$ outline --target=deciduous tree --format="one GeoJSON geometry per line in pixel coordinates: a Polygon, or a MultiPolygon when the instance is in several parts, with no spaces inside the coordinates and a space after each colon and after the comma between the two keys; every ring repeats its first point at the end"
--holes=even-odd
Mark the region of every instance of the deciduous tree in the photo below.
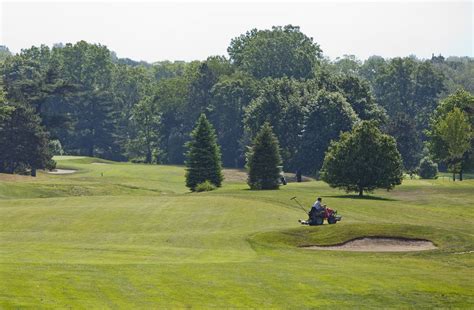
{"type": "Polygon", "coordinates": [[[462,163],[465,159],[466,154],[471,150],[471,142],[473,138],[473,130],[466,114],[458,108],[456,107],[443,118],[439,119],[433,126],[431,133],[431,150],[435,158],[447,163],[453,173],[453,182],[455,179],[455,173],[459,172],[461,176],[460,178],[462,181],[462,163]]]}
{"type": "Polygon", "coordinates": [[[314,43],[312,38],[308,37],[300,31],[299,27],[289,25],[282,27],[274,27],[270,30],[260,30],[254,29],[232,40],[228,50],[231,61],[237,66],[243,70],[250,73],[257,78],[263,78],[267,77],[280,78],[285,76],[300,79],[312,78],[314,75],[314,70],[322,56],[322,52],[318,44],[314,43]]]}
{"type": "Polygon", "coordinates": [[[343,133],[338,141],[333,141],[330,146],[325,158],[322,170],[322,179],[332,187],[344,189],[348,192],[358,192],[359,196],[363,196],[363,191],[370,192],[377,188],[391,189],[395,186],[401,184],[403,172],[403,167],[401,157],[396,147],[396,142],[394,138],[381,132],[374,122],[364,121],[359,124],[350,132],[343,133]]]}
{"type": "Polygon", "coordinates": [[[298,165],[304,174],[316,175],[321,168],[324,159],[324,155],[328,148],[331,141],[337,139],[341,132],[350,131],[354,123],[359,119],[351,106],[340,93],[322,90],[317,95],[315,99],[308,105],[304,123],[304,127],[302,135],[300,151],[298,153],[298,165]]]}
{"type": "MultiPolygon", "coordinates": [[[[435,159],[441,162],[446,162],[445,159],[449,158],[448,146],[444,141],[439,133],[436,129],[440,123],[445,121],[448,114],[452,112],[456,108],[463,112],[469,123],[471,129],[474,128],[474,95],[471,94],[463,89],[459,89],[447,97],[440,102],[434,113],[430,125],[430,129],[426,132],[429,138],[428,145],[431,153],[435,159]]],[[[474,167],[474,135],[471,138],[470,146],[457,164],[458,166],[455,170],[459,171],[461,181],[463,172],[474,167]]]]}

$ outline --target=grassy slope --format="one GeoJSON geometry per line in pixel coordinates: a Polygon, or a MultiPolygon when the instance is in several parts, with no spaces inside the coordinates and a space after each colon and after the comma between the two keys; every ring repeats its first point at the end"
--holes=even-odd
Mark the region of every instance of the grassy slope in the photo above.
{"type": "Polygon", "coordinates": [[[473,254],[456,254],[474,250],[474,180],[462,182],[411,180],[390,193],[382,191],[376,193],[377,199],[354,199],[320,182],[291,184],[278,191],[249,191],[242,183],[227,183],[216,192],[189,194],[183,184],[183,171],[180,167],[121,164],[96,165],[97,159],[63,157],[58,161],[61,168],[79,169],[78,173],[70,175],[54,175],[40,174],[37,179],[0,177],[0,307],[72,307],[76,308],[109,307],[192,307],[207,308],[212,306],[305,308],[319,306],[402,307],[420,307],[447,306],[474,307],[473,254]],[[438,250],[414,253],[365,253],[298,250],[295,245],[336,243],[363,235],[392,235],[431,239],[439,246],[438,250]],[[319,195],[345,218],[335,226],[299,227],[296,220],[304,215],[301,210],[291,206],[288,199],[295,195],[307,206],[319,195]]]}

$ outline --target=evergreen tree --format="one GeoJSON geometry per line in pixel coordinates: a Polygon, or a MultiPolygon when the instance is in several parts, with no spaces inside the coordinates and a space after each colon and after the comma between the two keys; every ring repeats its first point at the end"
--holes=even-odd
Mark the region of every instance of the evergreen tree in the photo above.
{"type": "Polygon", "coordinates": [[[261,128],[253,141],[253,145],[247,154],[248,181],[247,182],[251,189],[278,189],[279,185],[280,170],[279,166],[282,162],[279,150],[279,142],[272,130],[272,128],[267,121],[261,128]]]}
{"type": "Polygon", "coordinates": [[[21,106],[9,106],[1,104],[0,109],[0,172],[13,173],[20,171],[30,170],[32,176],[36,176],[36,169],[54,168],[55,164],[50,153],[48,145],[48,135],[40,124],[40,119],[34,112],[32,108],[21,106]]]}
{"type": "Polygon", "coordinates": [[[216,135],[214,129],[204,114],[201,114],[191,135],[191,140],[186,143],[187,150],[186,171],[186,186],[194,191],[197,185],[206,181],[208,181],[214,185],[220,187],[223,179],[220,149],[216,141],[216,135]]]}
{"type": "Polygon", "coordinates": [[[403,167],[401,156],[396,147],[396,142],[394,138],[381,132],[374,122],[367,121],[363,121],[350,132],[343,133],[339,141],[333,141],[330,146],[325,158],[322,170],[322,179],[332,187],[336,187],[344,189],[348,192],[357,191],[361,197],[364,191],[371,191],[377,188],[391,189],[396,185],[401,184],[403,172],[403,167]]]}

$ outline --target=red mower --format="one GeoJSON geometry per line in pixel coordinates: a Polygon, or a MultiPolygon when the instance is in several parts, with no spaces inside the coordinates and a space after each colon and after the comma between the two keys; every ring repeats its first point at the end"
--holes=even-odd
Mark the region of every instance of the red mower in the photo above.
{"type": "MultiPolygon", "coordinates": [[[[298,220],[301,224],[306,225],[314,226],[315,225],[323,225],[325,219],[330,224],[335,224],[342,219],[343,216],[337,215],[337,211],[326,207],[322,210],[318,211],[312,207],[308,213],[307,211],[308,216],[308,220],[298,220]]],[[[294,200],[306,213],[306,209],[300,204],[296,197],[294,197],[289,200],[294,200]]]]}

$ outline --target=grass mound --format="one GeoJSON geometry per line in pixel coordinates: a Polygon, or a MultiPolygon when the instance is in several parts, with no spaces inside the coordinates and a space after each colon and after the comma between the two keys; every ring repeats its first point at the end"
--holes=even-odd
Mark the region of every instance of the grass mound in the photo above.
{"type": "Polygon", "coordinates": [[[470,248],[469,242],[472,240],[469,236],[453,234],[453,232],[443,229],[417,225],[393,224],[345,224],[342,222],[335,225],[307,226],[283,230],[260,233],[256,234],[250,238],[251,242],[267,247],[299,248],[313,246],[331,246],[344,244],[350,241],[365,238],[398,238],[403,239],[426,240],[430,241],[441,250],[447,252],[455,252],[461,250],[466,250],[470,248]]]}

